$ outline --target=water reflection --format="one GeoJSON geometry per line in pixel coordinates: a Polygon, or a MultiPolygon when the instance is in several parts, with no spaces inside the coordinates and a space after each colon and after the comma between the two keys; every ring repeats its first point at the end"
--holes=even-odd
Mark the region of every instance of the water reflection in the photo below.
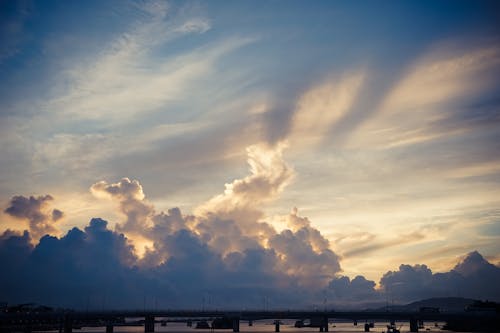
{"type": "MultiPolygon", "coordinates": [[[[196,329],[194,327],[189,327],[184,323],[168,323],[167,326],[163,326],[159,323],[155,323],[155,332],[182,333],[232,333],[231,329],[217,329],[213,330],[207,329],[196,329]]],[[[243,321],[240,324],[240,332],[259,332],[274,333],[274,327],[273,320],[253,321],[253,326],[248,326],[248,323],[243,321]]],[[[329,331],[333,333],[354,332],[364,332],[364,321],[358,321],[358,325],[354,327],[353,322],[335,322],[330,322],[329,331]]],[[[295,328],[293,320],[283,320],[280,328],[281,332],[310,333],[315,333],[319,332],[319,328],[295,328]]],[[[441,332],[449,332],[440,329],[445,323],[439,323],[437,328],[434,322],[424,322],[424,328],[419,329],[419,332],[426,332],[430,333],[441,332]]],[[[114,327],[114,333],[130,333],[132,332],[139,333],[144,333],[144,326],[135,326],[131,327],[114,327]]],[[[385,333],[387,329],[388,322],[385,321],[381,322],[375,322],[374,328],[370,328],[370,332],[385,333]]],[[[74,333],[105,332],[105,327],[88,327],[90,328],[73,329],[74,333]]],[[[406,333],[410,331],[409,322],[396,322],[396,327],[400,329],[401,333],[406,333]]],[[[162,318],[157,318],[157,320],[162,320],[162,318]]]]}

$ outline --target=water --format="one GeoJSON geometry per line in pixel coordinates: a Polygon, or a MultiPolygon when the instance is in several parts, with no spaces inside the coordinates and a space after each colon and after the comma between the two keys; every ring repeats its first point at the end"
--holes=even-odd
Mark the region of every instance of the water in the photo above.
{"type": "MultiPolygon", "coordinates": [[[[185,323],[168,323],[167,326],[161,326],[159,322],[155,326],[155,332],[182,333],[232,333],[232,330],[227,330],[218,329],[214,330],[206,329],[194,329],[195,322],[192,327],[188,327],[185,323]]],[[[274,333],[275,327],[272,320],[253,321],[253,326],[248,326],[248,323],[243,321],[240,324],[240,332],[245,332],[274,333]]],[[[334,322],[330,322],[329,328],[329,332],[336,333],[364,332],[364,321],[358,321],[358,325],[354,326],[352,322],[334,322]]],[[[291,320],[283,320],[280,329],[281,332],[294,333],[315,333],[319,332],[319,328],[296,328],[293,326],[295,321],[291,320]]],[[[450,332],[440,329],[445,323],[438,323],[439,327],[435,327],[435,322],[424,322],[424,328],[419,329],[419,332],[439,333],[450,332]]],[[[144,332],[144,326],[135,326],[131,327],[114,327],[114,333],[134,333],[144,332]]],[[[73,333],[105,332],[105,327],[93,327],[85,328],[79,329],[73,329],[73,333]]],[[[375,322],[374,328],[370,328],[370,332],[385,333],[387,328],[388,322],[375,322]]],[[[396,322],[396,326],[402,333],[406,333],[410,331],[409,322],[396,322]]],[[[161,318],[156,319],[161,321],[161,318]]]]}

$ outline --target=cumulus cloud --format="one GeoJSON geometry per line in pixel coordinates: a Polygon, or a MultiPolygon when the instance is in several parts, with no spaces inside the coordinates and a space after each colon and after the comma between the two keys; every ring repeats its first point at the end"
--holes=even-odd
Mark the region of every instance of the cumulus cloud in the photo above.
{"type": "Polygon", "coordinates": [[[339,259],[335,253],[329,249],[324,249],[320,251],[316,252],[309,241],[308,229],[303,228],[294,233],[290,230],[285,230],[269,239],[269,247],[273,249],[278,253],[280,259],[279,264],[279,269],[296,278],[298,284],[312,287],[315,286],[322,286],[340,270],[339,259]]]}
{"type": "Polygon", "coordinates": [[[302,304],[311,294],[309,290],[296,290],[295,280],[277,269],[279,258],[274,250],[263,248],[232,253],[224,258],[190,230],[184,229],[165,236],[163,240],[164,248],[169,254],[169,260],[153,267],[137,266],[139,260],[135,254],[132,242],[123,234],[108,229],[107,222],[95,217],[83,230],[74,227],[62,237],[44,236],[36,246],[31,245],[28,231],[21,234],[9,231],[0,236],[0,257],[3,264],[10,267],[9,274],[0,275],[0,292],[9,302],[21,302],[32,301],[76,308],[95,307],[131,308],[142,306],[144,297],[158,297],[160,307],[191,307],[199,305],[200,295],[209,292],[213,294],[214,305],[225,307],[246,305],[254,307],[260,305],[263,296],[272,298],[275,305],[302,304]]]}
{"type": "Polygon", "coordinates": [[[276,198],[289,183],[293,179],[294,173],[293,169],[284,161],[283,155],[283,151],[286,147],[286,143],[280,142],[273,146],[263,143],[250,146],[247,148],[248,164],[250,168],[250,175],[243,178],[234,180],[232,183],[226,184],[224,193],[216,196],[203,205],[198,210],[198,214],[206,214],[212,212],[222,213],[236,210],[239,208],[247,208],[252,205],[262,203],[276,198]]]}
{"type": "Polygon", "coordinates": [[[97,197],[102,197],[114,200],[119,203],[120,211],[126,216],[126,220],[122,223],[118,223],[116,227],[118,231],[124,232],[128,232],[140,235],[144,235],[145,231],[150,228],[149,218],[153,213],[153,207],[143,200],[145,197],[142,187],[137,180],[131,180],[127,178],[123,178],[117,183],[110,184],[104,181],[97,182],[91,186],[90,191],[97,197]]]}
{"type": "Polygon", "coordinates": [[[435,273],[425,264],[408,265],[404,264],[400,265],[398,270],[386,272],[381,278],[377,289],[375,282],[368,280],[362,276],[357,276],[352,280],[346,276],[338,276],[331,280],[327,290],[332,293],[334,303],[346,306],[356,306],[363,305],[372,306],[377,304],[381,305],[388,299],[397,304],[403,304],[427,298],[440,297],[460,297],[480,299],[500,300],[500,289],[497,282],[500,277],[500,267],[493,265],[483,258],[479,252],[475,251],[468,254],[449,272],[435,273]]]}
{"type": "Polygon", "coordinates": [[[83,230],[74,227],[61,238],[45,234],[36,245],[31,245],[31,237],[38,238],[46,233],[53,233],[52,224],[64,215],[59,209],[49,209],[50,195],[35,197],[14,196],[5,212],[17,218],[28,219],[31,228],[22,234],[8,230],[0,236],[0,260],[13,269],[8,274],[0,277],[0,293],[10,301],[34,301],[81,308],[91,297],[105,299],[108,307],[133,307],[141,304],[145,296],[154,295],[163,298],[163,306],[193,307],[204,293],[213,293],[221,306],[260,306],[263,298],[272,298],[275,306],[289,306],[293,304],[299,307],[317,302],[323,292],[333,293],[335,300],[350,304],[372,303],[379,301],[389,294],[398,301],[414,300],[425,297],[454,295],[455,290],[467,289],[467,296],[489,295],[493,298],[500,298],[500,293],[494,282],[500,278],[500,268],[490,264],[477,252],[470,254],[450,272],[434,274],[426,265],[401,265],[397,271],[389,271],[381,278],[378,290],[373,282],[360,275],[352,279],[340,275],[340,257],[330,249],[330,243],[307,217],[300,216],[297,207],[281,218],[287,226],[279,232],[267,221],[261,206],[277,198],[294,177],[294,171],[283,159],[284,143],[273,145],[261,144],[248,147],[249,174],[226,185],[223,193],[212,198],[197,208],[192,216],[183,214],[179,208],[172,208],[165,212],[157,212],[148,200],[139,181],[123,178],[115,183],[100,181],[92,185],[90,190],[96,198],[104,198],[115,202],[125,219],[115,222],[115,230],[109,229],[107,221],[94,217],[83,230]]]}
{"type": "Polygon", "coordinates": [[[384,275],[381,279],[380,283],[386,293],[390,294],[394,298],[403,299],[410,298],[417,294],[421,294],[431,283],[433,278],[432,271],[425,265],[414,265],[414,266],[403,264],[400,266],[398,271],[390,271],[384,274],[384,275]]]}
{"type": "Polygon", "coordinates": [[[212,198],[198,207],[195,211],[196,218],[194,228],[208,240],[210,244],[223,252],[230,250],[241,250],[247,248],[254,248],[265,244],[266,240],[277,232],[271,225],[262,220],[264,215],[261,209],[262,205],[276,198],[291,181],[294,176],[294,171],[285,161],[283,157],[283,151],[286,146],[286,143],[279,143],[273,146],[262,143],[247,148],[248,163],[250,174],[225,185],[225,189],[223,193],[212,198]]]}
{"type": "MultiPolygon", "coordinates": [[[[215,196],[197,208],[194,215],[184,215],[177,207],[158,214],[146,199],[142,187],[138,181],[125,178],[116,183],[98,182],[91,186],[91,191],[96,197],[111,199],[118,203],[120,210],[126,217],[125,221],[116,224],[116,231],[125,233],[138,245],[134,235],[139,234],[150,242],[138,262],[138,266],[153,268],[162,266],[169,267],[182,258],[190,257],[188,248],[181,246],[172,246],[177,243],[179,237],[204,247],[203,253],[210,251],[220,262],[233,276],[250,269],[244,266],[251,263],[263,269],[252,274],[259,281],[263,276],[272,277],[281,286],[306,285],[314,289],[327,285],[329,280],[340,270],[339,258],[329,247],[329,242],[318,230],[313,227],[307,218],[299,216],[296,208],[285,218],[289,228],[278,233],[272,225],[265,221],[265,215],[259,206],[277,198],[284,188],[293,179],[294,171],[283,159],[284,142],[275,145],[259,144],[247,147],[249,174],[226,185],[223,193],[215,196]],[[262,266],[266,262],[270,266],[262,266]]],[[[235,279],[232,284],[239,285],[235,279]]],[[[252,283],[245,279],[247,285],[252,283]]]]}
{"type": "Polygon", "coordinates": [[[1,295],[11,302],[33,301],[41,303],[51,303],[55,305],[84,307],[89,297],[102,299],[107,292],[109,297],[111,293],[116,301],[125,301],[120,298],[126,288],[128,295],[135,294],[140,286],[133,285],[137,275],[131,265],[135,260],[130,244],[124,236],[108,230],[106,222],[100,219],[92,219],[89,224],[83,231],[77,228],[73,228],[60,238],[47,235],[41,238],[36,246],[31,246],[28,231],[21,235],[5,232],[0,238],[0,257],[3,265],[9,266],[9,274],[0,275],[1,295]]]}
{"type": "Polygon", "coordinates": [[[395,299],[400,301],[413,300],[426,297],[447,296],[460,296],[472,298],[485,298],[500,300],[500,289],[497,282],[500,277],[500,268],[488,262],[476,251],[470,253],[449,272],[439,273],[434,273],[425,265],[401,265],[397,271],[390,271],[384,274],[380,281],[381,290],[395,299]]]}
{"type": "Polygon", "coordinates": [[[333,292],[334,299],[337,303],[342,302],[346,303],[366,301],[376,301],[380,300],[380,293],[375,288],[376,285],[374,281],[368,280],[364,277],[359,275],[351,280],[348,276],[340,276],[331,280],[328,287],[333,292]]]}
{"type": "Polygon", "coordinates": [[[49,209],[49,202],[53,201],[53,197],[49,195],[35,197],[35,196],[26,197],[22,196],[15,196],[11,198],[9,205],[4,211],[6,213],[18,219],[27,220],[29,223],[29,229],[32,236],[37,239],[46,234],[56,234],[58,231],[54,224],[62,218],[64,214],[60,209],[49,209]]]}

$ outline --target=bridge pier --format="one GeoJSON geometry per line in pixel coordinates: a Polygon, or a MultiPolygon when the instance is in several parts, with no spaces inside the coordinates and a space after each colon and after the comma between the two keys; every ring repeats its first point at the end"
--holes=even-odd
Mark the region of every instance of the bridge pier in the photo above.
{"type": "Polygon", "coordinates": [[[64,333],[72,333],[72,319],[70,315],[66,314],[64,318],[64,333]]]}
{"type": "Polygon", "coordinates": [[[114,328],[112,324],[107,324],[106,327],[106,333],[113,333],[114,328]]]}
{"type": "Polygon", "coordinates": [[[319,331],[322,332],[328,332],[328,317],[324,317],[319,319],[319,331]]]}
{"type": "Polygon", "coordinates": [[[275,332],[280,332],[280,322],[279,320],[275,320],[274,322],[275,326],[275,332]]]}
{"type": "Polygon", "coordinates": [[[154,331],[155,320],[154,316],[146,316],[145,319],[145,333],[155,332],[154,331]]]}
{"type": "Polygon", "coordinates": [[[410,319],[410,332],[418,332],[418,323],[417,319],[410,319]]]}
{"type": "Polygon", "coordinates": [[[239,317],[234,317],[233,320],[233,332],[239,332],[240,330],[240,321],[239,317]]]}
{"type": "Polygon", "coordinates": [[[369,332],[370,330],[370,325],[369,323],[365,323],[364,326],[364,332],[369,332]]]}

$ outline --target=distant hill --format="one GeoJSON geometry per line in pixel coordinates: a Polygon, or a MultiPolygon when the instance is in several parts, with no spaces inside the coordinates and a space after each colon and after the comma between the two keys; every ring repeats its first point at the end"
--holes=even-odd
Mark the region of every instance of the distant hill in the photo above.
{"type": "MultiPolygon", "coordinates": [[[[432,307],[439,308],[441,312],[457,312],[464,311],[465,307],[471,304],[476,300],[472,299],[456,297],[444,297],[442,298],[432,298],[418,301],[414,302],[404,305],[398,305],[390,306],[391,311],[418,311],[422,307],[432,307]]],[[[376,310],[385,311],[387,307],[382,307],[376,310]]]]}

